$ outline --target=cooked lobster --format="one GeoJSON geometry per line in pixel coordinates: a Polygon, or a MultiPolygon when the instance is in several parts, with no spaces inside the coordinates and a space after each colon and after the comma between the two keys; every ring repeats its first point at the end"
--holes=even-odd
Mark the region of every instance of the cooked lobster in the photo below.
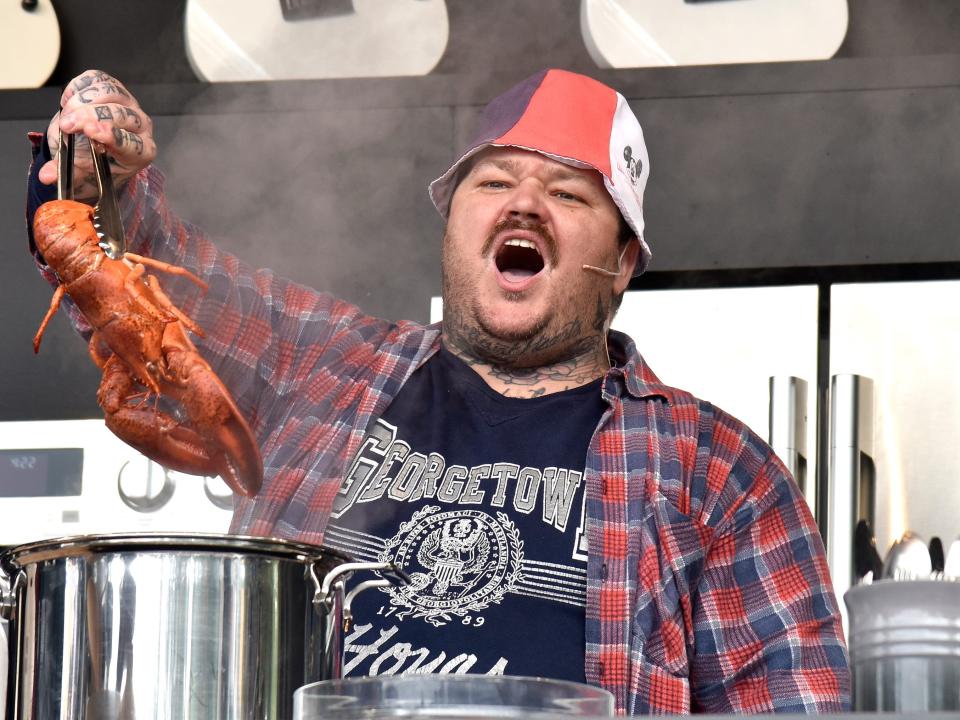
{"type": "Polygon", "coordinates": [[[170,469],[191,474],[222,477],[232,490],[247,496],[255,496],[263,480],[262,458],[253,434],[226,387],[190,341],[186,329],[202,337],[202,329],[170,301],[154,276],[145,274],[149,268],[186,277],[205,290],[207,284],[186,269],[130,253],[114,261],[99,246],[91,206],[69,200],[54,200],[39,207],[33,224],[37,248],[60,281],[34,340],[34,350],[38,353],[43,333],[67,293],[93,329],[89,344],[90,356],[104,372],[97,396],[109,430],[138,451],[170,469]],[[170,413],[161,406],[161,399],[175,408],[170,413]]]}

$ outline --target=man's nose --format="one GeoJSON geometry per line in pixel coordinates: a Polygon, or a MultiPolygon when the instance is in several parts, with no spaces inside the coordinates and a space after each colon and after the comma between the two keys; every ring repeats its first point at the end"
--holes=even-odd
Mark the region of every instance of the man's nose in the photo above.
{"type": "Polygon", "coordinates": [[[517,184],[510,195],[505,211],[511,218],[523,220],[536,220],[541,221],[545,220],[546,212],[544,189],[540,183],[531,177],[517,184]]]}

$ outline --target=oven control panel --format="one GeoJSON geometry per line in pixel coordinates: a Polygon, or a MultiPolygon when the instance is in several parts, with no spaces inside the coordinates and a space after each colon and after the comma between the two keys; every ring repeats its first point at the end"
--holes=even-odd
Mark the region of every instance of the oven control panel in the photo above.
{"type": "Polygon", "coordinates": [[[221,479],[194,476],[165,469],[116,438],[100,419],[80,420],[0,422],[0,546],[9,546],[57,537],[122,532],[227,532],[231,520],[233,496],[221,479]]]}

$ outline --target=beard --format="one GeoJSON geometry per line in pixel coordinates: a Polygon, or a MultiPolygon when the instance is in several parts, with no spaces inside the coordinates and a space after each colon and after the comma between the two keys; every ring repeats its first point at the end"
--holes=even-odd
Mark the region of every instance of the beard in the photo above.
{"type": "MultiPolygon", "coordinates": [[[[443,329],[445,338],[452,349],[484,362],[504,368],[526,369],[565,361],[595,350],[604,340],[611,300],[609,289],[604,292],[591,278],[583,277],[567,295],[550,303],[547,311],[530,317],[528,322],[507,323],[483,306],[479,275],[469,270],[470,263],[458,262],[451,249],[457,246],[456,239],[448,235],[444,238],[442,255],[443,329]],[[583,299],[596,298],[596,311],[583,306],[583,299]]],[[[510,303],[522,303],[528,295],[522,291],[500,296],[510,303]]],[[[488,252],[490,242],[482,246],[488,252]]]]}

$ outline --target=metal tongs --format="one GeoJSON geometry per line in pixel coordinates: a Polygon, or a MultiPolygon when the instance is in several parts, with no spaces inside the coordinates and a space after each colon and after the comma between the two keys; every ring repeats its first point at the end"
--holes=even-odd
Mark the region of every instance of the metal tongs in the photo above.
{"type": "MultiPolygon", "coordinates": [[[[109,165],[109,158],[105,150],[91,140],[90,147],[99,194],[98,200],[94,207],[93,223],[98,237],[100,246],[111,259],[119,259],[126,253],[126,242],[121,216],[109,165]]],[[[74,135],[59,130],[59,142],[57,194],[58,199],[74,199],[73,175],[75,147],[74,135]]]]}

